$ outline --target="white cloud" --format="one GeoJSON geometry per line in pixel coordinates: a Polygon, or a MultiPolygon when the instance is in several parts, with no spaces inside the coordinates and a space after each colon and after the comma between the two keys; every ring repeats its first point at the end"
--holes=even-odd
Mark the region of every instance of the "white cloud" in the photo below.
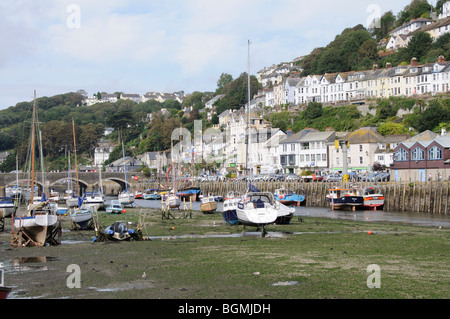
{"type": "MultiPolygon", "coordinates": [[[[10,105],[15,95],[18,102],[29,98],[31,88],[36,88],[47,95],[63,93],[70,88],[91,91],[133,91],[138,94],[144,91],[169,89],[190,91],[199,90],[214,90],[218,77],[224,72],[237,76],[247,70],[247,39],[252,40],[251,53],[251,73],[255,74],[261,68],[307,54],[316,47],[324,46],[345,28],[365,23],[368,15],[367,6],[373,2],[369,0],[356,2],[348,0],[339,1],[271,0],[168,0],[164,1],[146,0],[41,0],[0,0],[0,40],[4,49],[0,50],[0,109],[10,105]],[[66,22],[71,13],[66,10],[73,4],[80,8],[80,28],[70,28],[66,22]]],[[[395,14],[411,1],[405,0],[394,3],[387,0],[378,0],[382,13],[391,9],[395,14]]]]}

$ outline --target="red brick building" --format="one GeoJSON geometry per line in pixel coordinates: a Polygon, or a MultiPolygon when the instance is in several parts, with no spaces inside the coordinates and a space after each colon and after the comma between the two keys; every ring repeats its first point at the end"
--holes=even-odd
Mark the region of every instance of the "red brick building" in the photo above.
{"type": "Polygon", "coordinates": [[[407,181],[448,180],[450,177],[450,135],[439,136],[432,140],[424,141],[406,141],[399,144],[394,150],[394,161],[391,167],[391,181],[407,181]]]}

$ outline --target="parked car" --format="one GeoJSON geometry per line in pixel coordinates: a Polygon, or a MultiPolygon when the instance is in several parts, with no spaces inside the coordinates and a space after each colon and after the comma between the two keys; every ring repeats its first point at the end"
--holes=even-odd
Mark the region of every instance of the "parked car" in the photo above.
{"type": "Polygon", "coordinates": [[[374,180],[377,181],[386,182],[390,181],[390,173],[388,172],[379,172],[381,173],[377,173],[374,177],[374,180]]]}
{"type": "Polygon", "coordinates": [[[343,180],[343,176],[342,174],[334,173],[332,174],[326,175],[323,180],[323,181],[330,182],[341,182],[343,180]]]}

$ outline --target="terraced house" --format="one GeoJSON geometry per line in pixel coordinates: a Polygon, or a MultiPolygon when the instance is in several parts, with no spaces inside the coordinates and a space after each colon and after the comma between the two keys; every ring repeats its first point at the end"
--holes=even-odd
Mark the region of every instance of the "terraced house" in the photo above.
{"type": "MultiPolygon", "coordinates": [[[[429,94],[448,93],[450,82],[450,62],[445,60],[441,55],[435,63],[429,63],[422,65],[418,65],[417,59],[413,58],[409,65],[393,67],[388,62],[385,68],[379,69],[375,64],[372,70],[333,73],[329,73],[322,75],[309,75],[296,80],[297,83],[294,94],[285,95],[287,99],[282,102],[287,103],[291,103],[297,105],[304,105],[313,102],[317,102],[325,104],[333,104],[357,101],[366,98],[388,98],[392,96],[405,97],[410,97],[425,94],[429,94]]],[[[292,78],[287,78],[284,83],[293,83],[292,78]]],[[[276,99],[275,104],[281,103],[281,99],[276,99]]]]}

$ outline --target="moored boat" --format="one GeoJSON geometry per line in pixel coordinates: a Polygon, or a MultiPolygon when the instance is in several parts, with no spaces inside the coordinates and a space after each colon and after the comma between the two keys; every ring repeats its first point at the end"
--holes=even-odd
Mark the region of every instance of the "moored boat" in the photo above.
{"type": "Polygon", "coordinates": [[[304,203],[305,197],[305,195],[296,193],[291,190],[287,189],[283,187],[284,188],[277,189],[275,190],[274,195],[276,200],[285,205],[290,206],[300,206],[303,201],[304,203]]]}
{"type": "Polygon", "coordinates": [[[370,186],[372,187],[367,187],[364,191],[364,205],[363,203],[364,208],[371,208],[375,210],[384,208],[384,195],[380,192],[379,188],[375,186],[370,186]]]}
{"type": "Polygon", "coordinates": [[[329,194],[327,195],[327,199],[333,211],[335,209],[346,208],[350,208],[355,211],[359,207],[363,207],[364,200],[363,195],[363,190],[360,188],[354,187],[349,189],[339,188],[329,189],[329,194]]]}
{"type": "Polygon", "coordinates": [[[15,210],[15,205],[13,201],[12,197],[0,197],[0,216],[4,217],[8,217],[12,215],[12,214],[15,210]]]}
{"type": "Polygon", "coordinates": [[[106,212],[112,214],[122,214],[124,211],[124,209],[120,201],[116,200],[112,200],[109,206],[106,207],[106,212]]]}
{"type": "Polygon", "coordinates": [[[214,196],[210,195],[212,196],[207,196],[202,198],[201,201],[200,208],[203,213],[212,213],[216,211],[218,206],[217,201],[216,201],[214,196]]]}

